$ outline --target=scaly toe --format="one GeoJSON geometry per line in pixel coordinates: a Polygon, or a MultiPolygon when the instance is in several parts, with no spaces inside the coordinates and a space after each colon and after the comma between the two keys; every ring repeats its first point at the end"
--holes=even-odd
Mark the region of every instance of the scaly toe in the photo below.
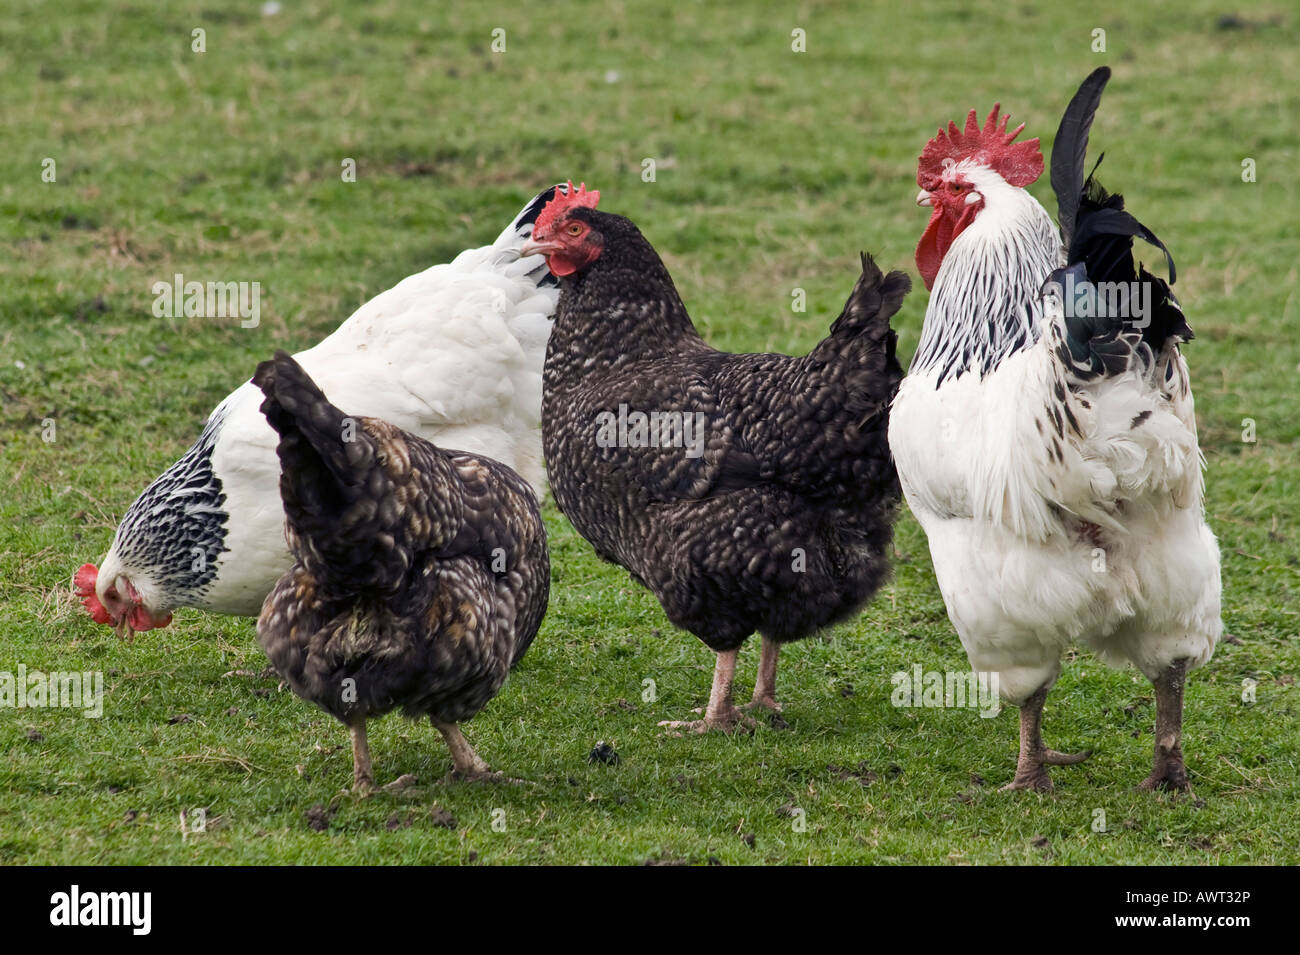
{"type": "Polygon", "coordinates": [[[1043,751],[1040,758],[1043,763],[1049,765],[1073,765],[1083,762],[1091,756],[1093,751],[1089,750],[1068,754],[1049,749],[1043,751]]]}
{"type": "Polygon", "coordinates": [[[1150,792],[1160,791],[1192,794],[1192,787],[1183,767],[1179,766],[1175,768],[1167,768],[1161,775],[1154,771],[1138,785],[1138,790],[1150,792]]]}
{"type": "Polygon", "coordinates": [[[1027,790],[1042,793],[1050,793],[1054,791],[1054,785],[1048,773],[1040,768],[1037,772],[1023,773],[1018,772],[1013,780],[1000,788],[999,792],[1009,792],[1021,790],[1027,790]]]}
{"type": "Polygon", "coordinates": [[[385,792],[400,792],[410,788],[417,783],[417,777],[413,774],[404,774],[396,779],[382,787],[385,792]]]}
{"type": "Polygon", "coordinates": [[[729,734],[741,730],[753,730],[759,724],[736,708],[717,717],[688,721],[662,721],[658,725],[665,728],[670,736],[679,737],[688,732],[698,734],[717,731],[729,734]]]}

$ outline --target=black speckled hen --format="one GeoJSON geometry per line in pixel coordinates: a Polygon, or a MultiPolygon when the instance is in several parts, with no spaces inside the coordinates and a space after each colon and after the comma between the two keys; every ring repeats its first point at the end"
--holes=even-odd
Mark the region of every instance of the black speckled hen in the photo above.
{"type": "Polygon", "coordinates": [[[400,708],[413,719],[427,715],[447,741],[458,777],[486,777],[490,771],[462,735],[458,724],[475,716],[496,694],[537,633],[549,598],[549,564],[544,529],[534,491],[515,471],[485,456],[439,448],[377,418],[348,417],[329,402],[296,360],[280,352],[259,366],[252,381],[267,395],[260,408],[277,433],[287,541],[296,563],[267,596],[258,623],[258,637],[274,668],[300,697],[315,703],[350,727],[356,790],[365,792],[374,786],[366,735],[366,719],[400,708]]]}
{"type": "Polygon", "coordinates": [[[699,336],[659,256],[630,220],[595,210],[598,193],[572,189],[544,209],[523,254],[542,253],[562,286],[543,376],[543,446],[553,493],[560,508],[601,557],[624,567],[659,599],[671,623],[694,634],[719,655],[704,719],[664,724],[700,732],[752,724],[731,701],[738,647],[756,631],[764,638],[752,705],[776,710],[775,685],[779,647],[851,616],[887,578],[892,527],[900,492],[886,440],[889,406],[902,375],[889,322],[911,286],[901,271],[882,275],[869,256],[862,258],[862,274],[829,336],[806,356],[721,353],[699,336]]]}

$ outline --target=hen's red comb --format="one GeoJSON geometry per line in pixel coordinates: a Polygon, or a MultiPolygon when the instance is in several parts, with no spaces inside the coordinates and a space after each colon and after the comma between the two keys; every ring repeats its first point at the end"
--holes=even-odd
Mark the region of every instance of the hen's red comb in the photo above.
{"type": "Polygon", "coordinates": [[[949,122],[947,132],[941,128],[925,147],[919,159],[917,181],[923,189],[934,189],[940,183],[947,161],[958,162],[967,159],[981,161],[999,174],[1011,185],[1023,187],[1035,181],[1043,172],[1044,162],[1037,138],[1018,143],[1013,142],[1024,128],[1023,123],[1008,133],[1009,115],[998,121],[1001,104],[995,104],[983,127],[979,126],[975,109],[969,111],[964,130],[959,130],[955,123],[949,122]]]}
{"type": "Polygon", "coordinates": [[[600,196],[599,191],[587,191],[584,183],[575,188],[570,179],[567,183],[566,193],[562,193],[557,189],[556,193],[539,214],[535,224],[533,234],[535,238],[548,233],[550,228],[563,213],[571,209],[580,207],[593,208],[597,206],[600,196]]]}

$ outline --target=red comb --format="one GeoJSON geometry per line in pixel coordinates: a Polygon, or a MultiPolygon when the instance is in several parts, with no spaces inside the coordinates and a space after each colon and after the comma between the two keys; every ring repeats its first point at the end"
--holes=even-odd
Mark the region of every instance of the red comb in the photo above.
{"type": "Polygon", "coordinates": [[[1037,138],[1018,143],[1013,142],[1024,128],[1023,123],[1008,133],[1009,115],[998,121],[1001,104],[995,104],[981,130],[974,109],[969,112],[964,130],[959,130],[955,123],[949,122],[947,131],[941,129],[926,145],[919,159],[917,181],[923,189],[935,189],[942,179],[946,161],[959,162],[965,159],[976,159],[1000,174],[1009,184],[1022,187],[1034,182],[1043,172],[1044,162],[1037,138]]]}
{"type": "Polygon", "coordinates": [[[95,565],[88,563],[83,565],[78,570],[74,576],[74,585],[77,596],[81,597],[83,605],[97,623],[104,624],[113,624],[112,618],[97,596],[95,589],[98,574],[98,570],[95,565]]]}
{"type": "Polygon", "coordinates": [[[581,207],[593,208],[597,206],[600,196],[599,191],[587,191],[584,183],[575,188],[570,179],[567,184],[566,192],[562,193],[557,189],[556,193],[539,214],[534,227],[533,236],[538,238],[548,233],[550,228],[562,214],[570,209],[581,207]]]}

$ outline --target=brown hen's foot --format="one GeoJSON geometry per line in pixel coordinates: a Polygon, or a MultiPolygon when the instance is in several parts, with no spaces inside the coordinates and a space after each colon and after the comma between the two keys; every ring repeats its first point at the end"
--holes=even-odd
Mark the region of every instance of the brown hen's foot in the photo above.
{"type": "Polygon", "coordinates": [[[414,786],[418,782],[417,777],[413,774],[403,774],[396,779],[382,787],[383,791],[388,792],[401,792],[414,786]]]}
{"type": "Polygon", "coordinates": [[[349,726],[354,762],[354,774],[353,793],[359,796],[367,796],[375,792],[375,787],[366,733],[366,724],[364,720],[349,726]]]}
{"type": "Polygon", "coordinates": [[[1074,765],[1082,762],[1092,755],[1091,750],[1070,754],[1062,753],[1043,746],[1041,731],[1042,711],[1049,686],[1043,686],[1020,706],[1020,747],[1015,776],[1011,782],[1001,787],[1000,791],[1030,790],[1045,793],[1053,791],[1054,787],[1045,767],[1051,765],[1074,765]]]}
{"type": "Polygon", "coordinates": [[[714,730],[730,733],[742,728],[752,729],[757,725],[755,721],[740,711],[732,701],[732,686],[738,653],[738,649],[718,653],[709,702],[702,720],[684,721],[662,721],[658,725],[671,731],[668,735],[681,736],[684,732],[703,733],[714,730]]]}
{"type": "Polygon", "coordinates": [[[529,786],[533,785],[530,781],[523,779],[508,776],[502,771],[471,772],[463,773],[458,770],[453,770],[449,777],[453,781],[458,782],[507,785],[529,786]]]}
{"type": "Polygon", "coordinates": [[[1166,791],[1192,793],[1192,789],[1186,771],[1181,748],[1181,729],[1184,692],[1188,660],[1182,659],[1175,662],[1154,681],[1156,693],[1156,727],[1152,773],[1137,787],[1143,791],[1166,791]]]}
{"type": "Polygon", "coordinates": [[[498,774],[494,774],[486,762],[479,757],[465,738],[457,723],[441,723],[430,720],[443,736],[453,759],[454,769],[452,774],[453,778],[463,780],[483,780],[498,774]]]}

